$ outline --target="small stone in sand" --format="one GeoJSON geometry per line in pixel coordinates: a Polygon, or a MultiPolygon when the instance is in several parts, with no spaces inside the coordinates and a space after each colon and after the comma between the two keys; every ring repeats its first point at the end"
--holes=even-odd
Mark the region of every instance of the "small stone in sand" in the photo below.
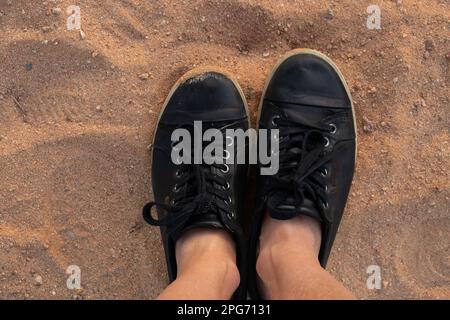
{"type": "Polygon", "coordinates": [[[269,57],[270,55],[270,53],[268,52],[264,52],[263,55],[263,57],[269,57]]]}
{"type": "Polygon", "coordinates": [[[417,108],[422,108],[427,106],[426,101],[422,98],[419,99],[414,102],[414,107],[417,108]]]}
{"type": "Polygon", "coordinates": [[[40,275],[36,275],[34,278],[34,279],[36,286],[41,286],[43,284],[43,280],[41,276],[40,275]]]}
{"type": "Polygon", "coordinates": [[[80,29],[79,33],[80,37],[81,40],[85,40],[86,39],[86,35],[84,31],[80,29]]]}
{"type": "Polygon", "coordinates": [[[375,87],[371,87],[368,92],[369,93],[373,94],[377,92],[377,88],[375,87]]]}
{"type": "Polygon", "coordinates": [[[56,7],[57,8],[53,8],[52,10],[52,14],[56,16],[60,15],[62,11],[61,9],[56,7]]]}
{"type": "Polygon", "coordinates": [[[430,52],[433,51],[434,47],[434,43],[432,39],[427,39],[425,42],[425,47],[426,51],[430,52]]]}
{"type": "Polygon", "coordinates": [[[363,116],[363,128],[364,132],[369,133],[373,132],[374,130],[374,126],[373,122],[369,120],[366,116],[363,116]]]}
{"type": "Polygon", "coordinates": [[[334,17],[334,13],[332,9],[330,7],[327,11],[326,17],[324,17],[328,20],[332,20],[334,17]]]}
{"type": "Polygon", "coordinates": [[[144,81],[149,79],[149,74],[147,73],[143,73],[139,75],[139,79],[144,81]]]}

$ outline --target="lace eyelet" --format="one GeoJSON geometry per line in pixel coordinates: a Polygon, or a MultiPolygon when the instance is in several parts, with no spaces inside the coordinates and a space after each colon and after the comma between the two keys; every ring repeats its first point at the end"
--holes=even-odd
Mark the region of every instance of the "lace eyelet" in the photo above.
{"type": "Polygon", "coordinates": [[[227,215],[230,219],[234,219],[235,218],[235,214],[232,210],[232,212],[227,213],[227,215]]]}
{"type": "Polygon", "coordinates": [[[173,188],[173,192],[178,193],[181,189],[181,185],[180,187],[177,183],[173,188]]]}
{"type": "Polygon", "coordinates": [[[326,201],[322,203],[323,208],[326,209],[329,207],[328,201],[327,203],[326,201]]]}
{"type": "Polygon", "coordinates": [[[330,129],[330,134],[334,135],[337,131],[337,126],[335,124],[331,123],[330,125],[329,123],[330,129]]]}
{"type": "Polygon", "coordinates": [[[278,125],[276,122],[276,120],[280,118],[281,117],[277,115],[273,117],[271,121],[271,122],[273,126],[277,127],[278,125]]]}
{"type": "Polygon", "coordinates": [[[230,170],[229,166],[227,164],[223,165],[225,166],[225,169],[220,169],[222,173],[226,173],[225,174],[229,172],[230,170]]]}
{"type": "Polygon", "coordinates": [[[175,206],[177,202],[176,203],[175,199],[172,199],[170,203],[172,206],[175,206]]]}
{"type": "Polygon", "coordinates": [[[229,195],[227,200],[224,200],[225,203],[229,205],[233,204],[232,203],[232,200],[230,196],[229,195]]]}
{"type": "Polygon", "coordinates": [[[224,150],[225,155],[224,159],[225,157],[225,160],[228,160],[231,156],[230,152],[228,150],[224,150]]]}
{"type": "Polygon", "coordinates": [[[323,138],[325,139],[325,143],[324,146],[325,148],[329,146],[330,145],[330,141],[328,137],[323,138]]]}
{"type": "Polygon", "coordinates": [[[177,170],[175,173],[175,175],[178,179],[179,178],[185,173],[181,170],[177,170]]]}
{"type": "Polygon", "coordinates": [[[228,181],[224,187],[223,185],[223,189],[225,190],[229,190],[230,189],[230,185],[228,181]]]}
{"type": "Polygon", "coordinates": [[[324,190],[327,194],[328,191],[328,185],[325,185],[324,190]]]}
{"type": "Polygon", "coordinates": [[[320,173],[323,177],[327,177],[328,175],[328,169],[326,168],[322,168],[324,169],[320,171],[320,173]]]}

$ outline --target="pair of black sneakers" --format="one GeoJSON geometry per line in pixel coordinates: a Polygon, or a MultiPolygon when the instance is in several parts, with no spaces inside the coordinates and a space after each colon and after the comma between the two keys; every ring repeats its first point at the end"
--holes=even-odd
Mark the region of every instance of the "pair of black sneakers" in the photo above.
{"type": "Polygon", "coordinates": [[[233,297],[237,299],[245,299],[248,293],[255,299],[261,298],[257,286],[256,263],[260,230],[266,211],[272,218],[285,220],[301,215],[307,215],[318,220],[322,227],[322,240],[319,257],[320,264],[325,267],[346,203],[355,167],[356,133],[354,110],[349,90],[342,75],[330,59],[318,52],[306,49],[298,49],[289,53],[277,63],[267,82],[261,100],[258,117],[258,129],[279,129],[276,138],[279,146],[277,154],[279,165],[278,172],[273,175],[262,175],[258,172],[255,209],[252,217],[249,237],[244,232],[245,208],[249,164],[230,164],[226,161],[210,164],[181,164],[173,160],[172,151],[178,146],[170,139],[175,129],[183,128],[193,133],[194,121],[202,121],[202,131],[213,128],[225,133],[226,129],[238,129],[247,130],[250,126],[247,104],[241,88],[232,77],[213,69],[191,71],[180,79],[172,89],[160,114],[153,142],[152,167],[153,190],[155,200],[144,207],[144,218],[149,224],[160,226],[170,281],[176,280],[177,266],[175,255],[175,243],[182,234],[190,229],[202,227],[224,229],[231,233],[236,243],[237,263],[241,277],[241,283],[233,297]],[[151,216],[153,206],[157,209],[158,218],[151,216]]]}

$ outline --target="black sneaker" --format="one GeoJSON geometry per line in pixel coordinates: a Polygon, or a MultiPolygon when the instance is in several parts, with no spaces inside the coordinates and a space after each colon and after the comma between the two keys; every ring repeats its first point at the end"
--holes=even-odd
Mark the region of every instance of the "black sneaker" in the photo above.
{"type": "Polygon", "coordinates": [[[341,73],[328,57],[314,50],[300,49],[291,52],[278,63],[267,83],[261,101],[258,120],[260,129],[279,129],[279,172],[272,176],[258,176],[257,203],[261,204],[256,207],[250,238],[249,254],[250,259],[249,282],[249,294],[256,299],[261,298],[257,286],[256,261],[261,227],[266,211],[275,219],[285,220],[301,215],[306,215],[316,219],[322,224],[322,241],[319,256],[320,264],[325,268],[346,203],[354,172],[356,153],[356,126],[353,106],[349,90],[341,73]]]}
{"type": "MultiPolygon", "coordinates": [[[[194,228],[218,228],[228,230],[236,242],[237,263],[242,282],[232,298],[244,299],[246,294],[245,280],[247,267],[246,252],[246,245],[242,229],[245,188],[248,166],[240,164],[229,165],[225,164],[179,164],[172,161],[172,149],[179,147],[179,143],[172,143],[171,138],[173,130],[181,128],[188,130],[193,138],[194,121],[202,121],[203,132],[210,128],[218,129],[225,134],[225,129],[241,129],[245,131],[250,127],[246,101],[240,87],[232,78],[217,71],[209,70],[194,70],[183,76],[172,89],[161,111],[154,136],[152,158],[152,183],[155,202],[151,202],[144,207],[143,214],[144,218],[149,224],[161,227],[162,240],[165,251],[169,278],[171,282],[177,278],[177,265],[175,251],[175,244],[182,234],[194,228]],[[157,218],[152,216],[152,207],[157,209],[157,218]]],[[[202,143],[201,150],[205,147],[202,143]]],[[[192,137],[191,146],[194,142],[192,137]]]]}

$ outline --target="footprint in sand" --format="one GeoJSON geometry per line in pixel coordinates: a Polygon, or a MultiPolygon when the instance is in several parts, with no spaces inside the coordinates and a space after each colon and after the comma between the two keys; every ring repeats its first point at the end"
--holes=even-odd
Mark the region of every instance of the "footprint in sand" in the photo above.
{"type": "MultiPolygon", "coordinates": [[[[57,279],[59,286],[67,265],[76,264],[83,269],[84,283],[106,292],[118,292],[125,297],[148,297],[148,283],[155,283],[162,287],[166,279],[161,267],[164,258],[159,246],[149,251],[149,244],[159,242],[159,231],[139,227],[141,207],[148,199],[150,184],[148,154],[144,144],[136,143],[135,132],[121,129],[96,127],[92,132],[39,143],[27,149],[0,157],[0,167],[4,168],[5,175],[0,183],[0,195],[4,201],[0,205],[0,242],[5,241],[12,244],[11,250],[21,250],[32,257],[33,268],[48,270],[53,274],[44,277],[57,279]],[[36,246],[47,250],[33,250],[36,246]],[[34,251],[40,253],[33,256],[34,251]]],[[[11,260],[11,269],[28,270],[21,260],[11,260]]]]}
{"type": "Polygon", "coordinates": [[[397,274],[403,283],[407,285],[412,289],[426,295],[437,297],[450,290],[450,244],[448,240],[450,237],[450,218],[446,217],[436,219],[422,220],[401,234],[401,240],[397,248],[395,263],[397,274]],[[406,265],[404,261],[410,262],[406,265]]]}

